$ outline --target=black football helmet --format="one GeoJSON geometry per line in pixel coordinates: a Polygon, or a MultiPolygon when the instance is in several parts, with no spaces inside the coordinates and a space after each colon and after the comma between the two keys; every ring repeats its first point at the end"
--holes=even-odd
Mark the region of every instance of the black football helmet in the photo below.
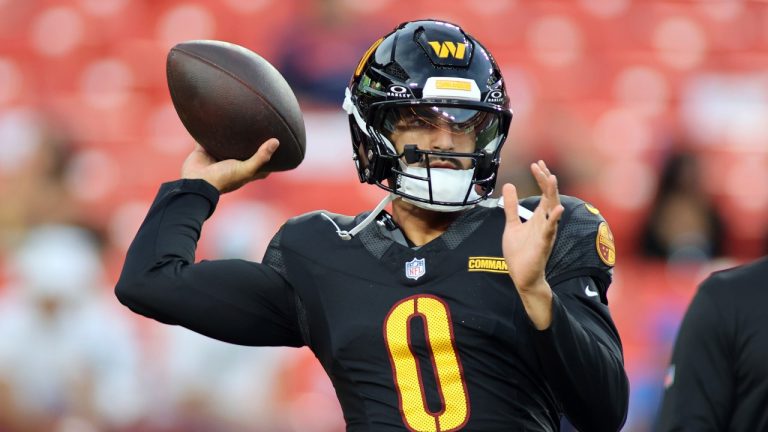
{"type": "Polygon", "coordinates": [[[479,42],[456,25],[436,20],[424,20],[403,23],[390,33],[375,42],[362,57],[346,90],[344,109],[349,115],[354,157],[360,181],[376,185],[422,207],[440,211],[455,211],[487,198],[494,190],[500,158],[500,151],[508,133],[512,114],[500,69],[491,55],[479,42]],[[415,143],[402,143],[399,151],[392,139],[396,129],[401,126],[440,129],[455,136],[469,136],[475,149],[461,152],[421,148],[415,143]],[[445,161],[463,160],[455,165],[470,168],[449,170],[435,168],[447,166],[445,161]]]}

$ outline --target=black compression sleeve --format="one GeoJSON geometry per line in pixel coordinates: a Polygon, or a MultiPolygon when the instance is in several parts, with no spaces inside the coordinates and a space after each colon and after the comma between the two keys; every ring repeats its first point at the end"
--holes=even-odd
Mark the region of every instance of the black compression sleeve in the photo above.
{"type": "Polygon", "coordinates": [[[623,366],[623,356],[619,337],[606,306],[600,302],[595,281],[588,277],[578,277],[553,286],[552,323],[546,330],[539,331],[531,324],[530,329],[546,380],[555,393],[569,419],[581,431],[618,431],[625,420],[628,407],[629,391],[628,379],[623,366]]]}
{"type": "Polygon", "coordinates": [[[203,180],[181,180],[163,185],[128,251],[122,272],[116,287],[116,294],[120,301],[135,312],[168,324],[178,324],[205,335],[228,342],[247,345],[292,346],[303,345],[298,329],[293,291],[284,279],[267,265],[239,260],[224,260],[195,262],[195,251],[204,220],[211,216],[218,199],[218,191],[203,180]]]}

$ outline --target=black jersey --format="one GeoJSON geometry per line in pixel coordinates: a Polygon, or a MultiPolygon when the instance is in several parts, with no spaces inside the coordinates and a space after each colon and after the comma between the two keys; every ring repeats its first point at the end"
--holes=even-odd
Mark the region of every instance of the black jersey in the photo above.
{"type": "Polygon", "coordinates": [[[702,283],[689,307],[681,326],[674,349],[657,430],[667,432],[680,431],[768,431],[768,313],[768,257],[746,265],[715,273],[702,283]]]}
{"type": "MultiPolygon", "coordinates": [[[[538,332],[528,318],[506,268],[500,244],[505,220],[504,209],[478,206],[463,213],[442,236],[417,249],[396,241],[397,228],[385,215],[350,240],[340,239],[336,229],[349,230],[365,216],[347,217],[319,211],[289,220],[273,239],[262,264],[236,260],[194,262],[194,249],[203,222],[212,212],[219,194],[205,182],[185,180],[164,185],[129,251],[117,290],[120,299],[135,311],[168,323],[180,324],[207,335],[230,342],[254,345],[309,346],[322,364],[336,389],[349,431],[474,431],[557,430],[562,412],[582,431],[618,430],[626,414],[628,390],[619,338],[605,303],[615,252],[607,225],[595,209],[574,198],[561,197],[566,208],[545,274],[554,292],[552,326],[538,332]]],[[[533,210],[538,200],[529,198],[520,204],[533,210]]]]}

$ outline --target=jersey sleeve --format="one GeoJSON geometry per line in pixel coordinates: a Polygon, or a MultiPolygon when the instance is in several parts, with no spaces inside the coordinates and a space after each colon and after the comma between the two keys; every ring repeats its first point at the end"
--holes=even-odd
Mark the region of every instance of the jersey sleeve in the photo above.
{"type": "Polygon", "coordinates": [[[624,369],[622,348],[619,336],[606,305],[600,301],[596,290],[597,284],[589,275],[569,279],[553,286],[552,322],[549,328],[542,331],[537,330],[531,325],[530,330],[533,334],[534,347],[539,358],[545,378],[560,402],[566,415],[578,430],[591,431],[617,431],[623,423],[628,410],[629,390],[628,379],[624,369]]]}
{"type": "Polygon", "coordinates": [[[729,345],[729,322],[725,317],[723,302],[717,302],[709,290],[715,282],[712,278],[703,283],[691,303],[683,319],[672,354],[671,364],[665,382],[666,389],[664,394],[659,417],[657,430],[661,432],[684,431],[714,431],[727,430],[732,399],[734,395],[732,361],[728,354],[734,350],[729,345]]]}
{"type": "MultiPolygon", "coordinates": [[[[611,231],[598,209],[577,198],[561,195],[561,204],[566,208],[559,222],[554,246],[545,269],[545,276],[554,293],[552,308],[552,322],[549,328],[539,332],[531,325],[535,349],[542,365],[543,373],[561,404],[564,412],[578,430],[601,431],[617,431],[625,420],[628,408],[629,385],[624,366],[621,342],[607,306],[607,290],[611,282],[616,253],[611,231]]],[[[532,211],[538,206],[540,197],[530,197],[521,201],[520,205],[532,211]]]]}
{"type": "Polygon", "coordinates": [[[195,262],[195,251],[203,223],[213,212],[218,200],[219,192],[204,180],[179,180],[162,186],[135,238],[128,250],[123,268],[115,290],[118,300],[135,312],[168,324],[180,325],[207,336],[227,342],[245,345],[272,346],[302,346],[292,288],[279,273],[269,265],[241,260],[219,260],[195,262]]]}

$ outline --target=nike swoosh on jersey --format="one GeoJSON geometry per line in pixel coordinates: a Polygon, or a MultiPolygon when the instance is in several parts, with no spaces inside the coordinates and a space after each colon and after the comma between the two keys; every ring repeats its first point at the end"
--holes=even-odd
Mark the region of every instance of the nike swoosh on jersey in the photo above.
{"type": "Polygon", "coordinates": [[[598,292],[594,290],[591,290],[589,285],[587,285],[584,290],[586,295],[590,297],[598,296],[598,292]]]}

